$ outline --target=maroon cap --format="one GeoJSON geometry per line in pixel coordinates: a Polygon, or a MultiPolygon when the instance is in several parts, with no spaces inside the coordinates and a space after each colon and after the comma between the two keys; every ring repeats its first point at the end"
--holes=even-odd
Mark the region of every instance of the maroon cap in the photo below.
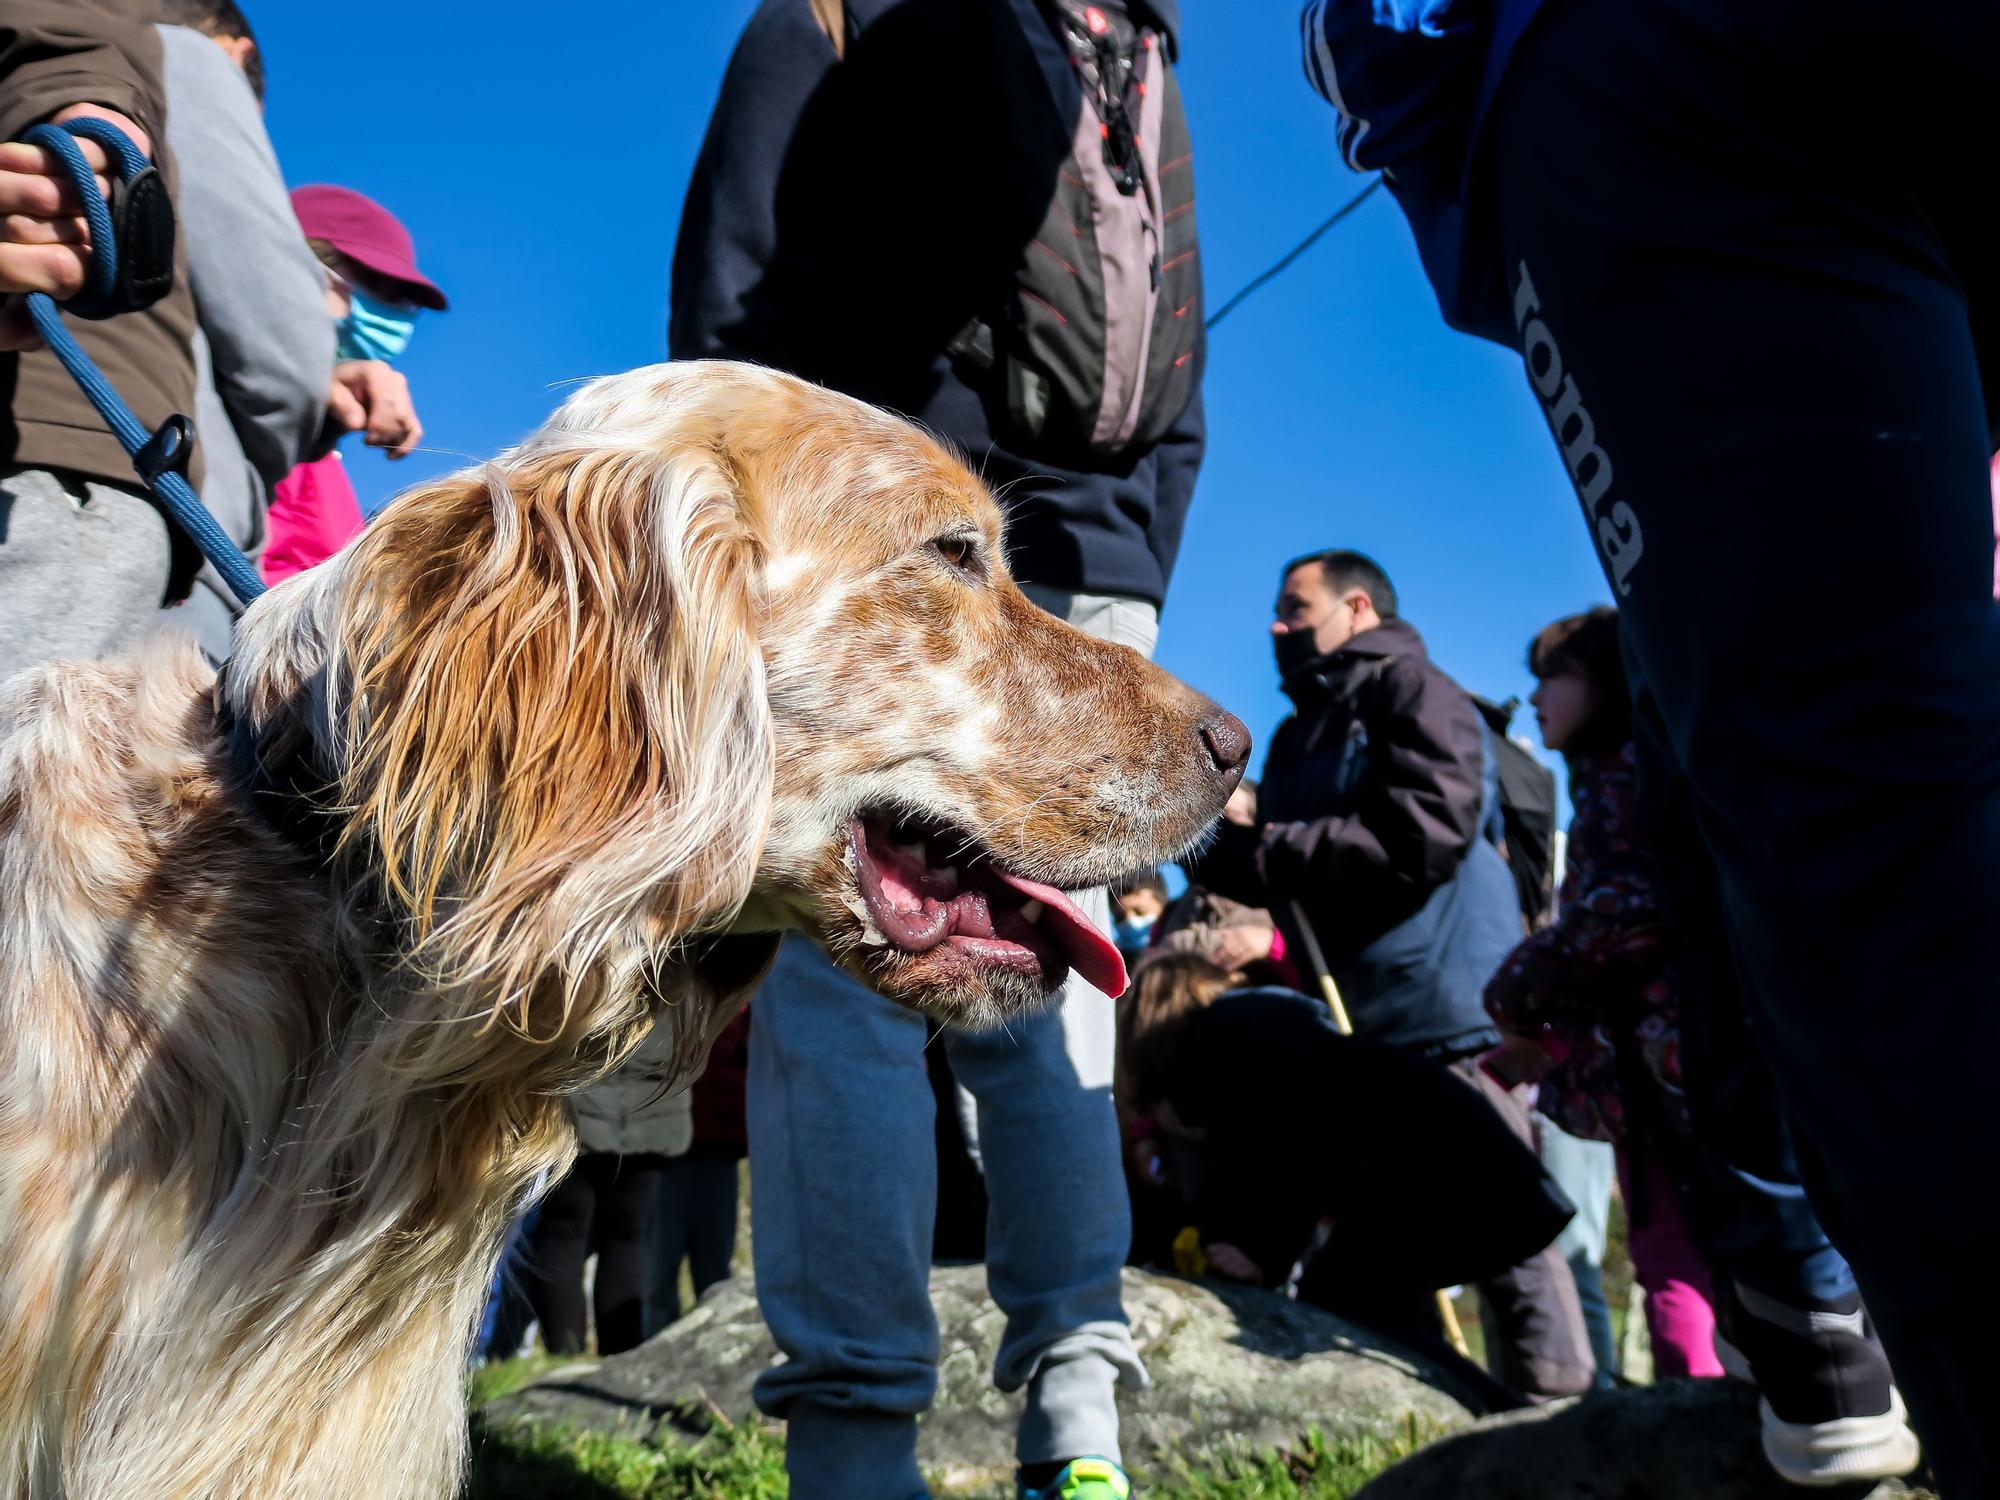
{"type": "Polygon", "coordinates": [[[445,310],[449,304],[443,292],[416,268],[414,243],[408,231],[387,209],[357,191],[332,185],[308,185],[293,189],[290,200],[307,238],[324,240],[345,256],[382,277],[407,285],[416,304],[436,310],[445,310]]]}

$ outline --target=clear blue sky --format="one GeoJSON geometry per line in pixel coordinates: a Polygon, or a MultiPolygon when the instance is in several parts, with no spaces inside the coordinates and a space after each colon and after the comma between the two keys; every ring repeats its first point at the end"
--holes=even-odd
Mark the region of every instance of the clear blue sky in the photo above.
{"type": "MultiPolygon", "coordinates": [[[[356,486],[371,507],[405,484],[493,452],[530,430],[560,398],[560,382],[663,359],[668,269],[680,203],[724,64],[754,0],[685,0],[580,6],[355,1],[338,7],[242,0],[267,53],[270,128],[289,181],[346,183],[381,199],[412,228],[422,263],[454,299],[450,313],[426,317],[405,362],[434,451],[394,464],[350,444],[356,486]]],[[[1207,376],[1210,447],[1163,623],[1158,660],[1241,715],[1262,744],[1284,711],[1265,633],[1279,563],[1318,546],[1358,546],[1382,560],[1439,663],[1468,687],[1497,697],[1528,692],[1524,643],[1542,623],[1607,596],[1571,492],[1515,356],[1444,329],[1394,203],[1380,193],[1214,331],[1207,376]]],[[[1331,113],[1300,75],[1295,4],[1185,0],[1182,81],[1194,138],[1207,300],[1213,307],[1293,244],[1359,186],[1332,151],[1331,113]]]]}

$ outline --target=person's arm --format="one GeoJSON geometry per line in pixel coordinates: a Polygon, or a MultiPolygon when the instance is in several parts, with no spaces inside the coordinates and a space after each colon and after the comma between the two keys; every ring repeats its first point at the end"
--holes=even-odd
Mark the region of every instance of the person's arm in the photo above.
{"type": "Polygon", "coordinates": [[[323,275],[301,232],[256,100],[248,82],[220,48],[194,30],[168,26],[161,31],[171,98],[182,103],[171,119],[169,143],[181,166],[180,216],[186,232],[189,273],[201,326],[210,343],[215,383],[246,456],[268,491],[297,465],[316,455],[334,367],[334,330],[325,308],[323,275]]]}
{"type": "Polygon", "coordinates": [[[1382,171],[1395,189],[1444,198],[1454,198],[1484,60],[1491,6],[1488,0],[1310,0],[1302,16],[1302,59],[1308,82],[1342,116],[1335,136],[1343,160],[1357,172],[1382,171]]]}
{"type": "MultiPolygon", "coordinates": [[[[673,257],[668,342],[670,358],[747,357],[785,365],[784,308],[771,305],[766,284],[779,252],[778,195],[793,141],[811,98],[842,59],[809,0],[763,0],[729,63],[685,199],[673,257]]],[[[822,225],[829,238],[852,226],[822,225]]]]}
{"type": "Polygon", "coordinates": [[[160,136],[165,118],[160,49],[150,24],[155,8],[150,0],[6,0],[0,7],[0,140],[13,141],[28,127],[80,104],[92,104],[130,118],[150,139],[160,136]]]}
{"type": "Polygon", "coordinates": [[[1507,1031],[1532,1037],[1543,1030],[1585,1026],[1604,1019],[1609,998],[1627,987],[1617,981],[1665,966],[1666,923],[1652,882],[1636,872],[1621,872],[1601,879],[1566,905],[1553,923],[1528,937],[1510,953],[1485,987],[1484,1003],[1497,1024],[1507,1031]]]}
{"type": "Polygon", "coordinates": [[[1206,350],[1206,334],[1199,334],[1195,351],[1196,381],[1185,409],[1154,448],[1156,472],[1154,513],[1147,532],[1147,544],[1157,561],[1163,582],[1171,579],[1206,445],[1205,411],[1200,381],[1206,350]]]}
{"type": "Polygon", "coordinates": [[[1475,839],[1484,800],[1485,741],[1476,709],[1458,686],[1414,657],[1393,658],[1368,690],[1362,714],[1370,735],[1371,768],[1358,804],[1353,812],[1296,822],[1219,825],[1214,844],[1196,860],[1189,877],[1242,902],[1273,909],[1290,900],[1306,898],[1316,906],[1338,905],[1342,888],[1398,886],[1418,900],[1450,879],[1475,839]]]}
{"type": "Polygon", "coordinates": [[[1494,0],[1310,0],[1302,19],[1303,62],[1308,81],[1341,115],[1336,137],[1342,158],[1355,172],[1378,172],[1405,216],[1446,321],[1462,331],[1511,346],[1516,341],[1503,280],[1480,260],[1465,259],[1466,213],[1460,190],[1492,32],[1494,0]]]}

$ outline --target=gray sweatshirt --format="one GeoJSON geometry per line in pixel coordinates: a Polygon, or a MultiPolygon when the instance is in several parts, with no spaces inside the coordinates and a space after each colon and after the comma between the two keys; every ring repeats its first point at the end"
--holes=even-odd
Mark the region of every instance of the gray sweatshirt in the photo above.
{"type": "MultiPolygon", "coordinates": [[[[256,99],[245,77],[214,42],[190,28],[162,26],[170,146],[180,165],[179,220],[198,317],[196,421],[207,472],[200,496],[227,532],[254,555],[262,547],[269,492],[296,464],[317,454],[334,360],[334,332],[324,301],[325,277],[298,224],[256,99]]],[[[165,613],[170,622],[193,631],[209,653],[219,659],[228,653],[233,598],[212,568],[204,568],[189,603],[165,613]]]]}

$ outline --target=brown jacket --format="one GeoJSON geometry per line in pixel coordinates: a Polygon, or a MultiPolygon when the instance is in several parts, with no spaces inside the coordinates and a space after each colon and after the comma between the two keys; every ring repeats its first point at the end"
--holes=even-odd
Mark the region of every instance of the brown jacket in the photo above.
{"type": "MultiPolygon", "coordinates": [[[[171,190],[175,172],[166,150],[161,48],[153,26],[153,0],[0,0],[0,139],[15,140],[27,127],[74,103],[94,103],[128,114],[146,130],[171,190]]],[[[0,465],[60,469],[129,489],[139,484],[128,456],[52,355],[41,349],[23,354],[0,354],[0,465]]],[[[195,385],[192,343],[196,317],[186,275],[184,249],[176,243],[174,289],[151,308],[101,321],[68,321],[81,345],[148,428],[177,412],[193,414],[195,385]]]]}

